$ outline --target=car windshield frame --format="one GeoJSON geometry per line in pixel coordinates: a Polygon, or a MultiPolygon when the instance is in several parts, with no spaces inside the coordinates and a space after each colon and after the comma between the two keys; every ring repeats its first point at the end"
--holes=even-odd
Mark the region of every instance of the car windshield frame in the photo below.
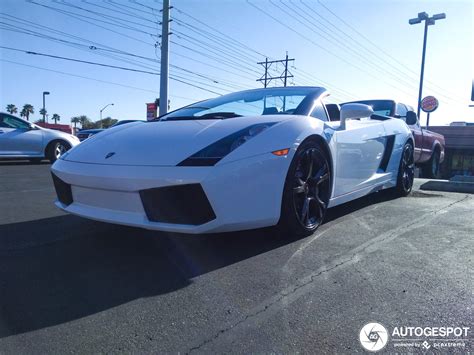
{"type": "Polygon", "coordinates": [[[311,87],[300,86],[296,87],[286,87],[268,88],[249,90],[232,93],[206,100],[200,101],[178,109],[159,117],[154,120],[164,121],[218,119],[226,119],[242,117],[259,116],[263,117],[271,114],[282,115],[301,115],[308,116],[314,105],[314,101],[321,97],[326,90],[319,87],[311,87]],[[242,110],[238,112],[228,111],[209,112],[209,110],[230,104],[241,104],[250,106],[256,102],[263,103],[262,112],[258,114],[246,114],[242,110]],[[272,99],[281,98],[283,108],[286,104],[286,98],[301,97],[301,99],[296,106],[285,110],[285,112],[278,111],[264,114],[265,110],[269,108],[277,108],[273,106],[266,106],[267,100],[272,99]],[[195,115],[200,113],[206,113],[201,115],[195,115]]]}

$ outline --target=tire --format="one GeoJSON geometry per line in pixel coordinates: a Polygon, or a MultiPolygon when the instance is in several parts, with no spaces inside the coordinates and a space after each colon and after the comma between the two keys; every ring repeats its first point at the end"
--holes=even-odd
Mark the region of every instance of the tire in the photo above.
{"type": "Polygon", "coordinates": [[[278,226],[281,231],[297,237],[312,235],[323,222],[330,196],[331,180],[331,173],[330,166],[327,155],[319,143],[312,138],[303,142],[298,149],[290,165],[287,175],[284,187],[280,220],[278,226]]]}
{"type": "Polygon", "coordinates": [[[440,158],[440,154],[439,149],[435,148],[435,149],[429,161],[422,166],[422,169],[423,177],[433,179],[431,178],[436,178],[439,171],[440,158]]]}
{"type": "Polygon", "coordinates": [[[49,144],[47,148],[46,155],[47,159],[52,163],[53,163],[65,152],[70,149],[70,145],[67,142],[60,140],[56,141],[54,141],[49,144]]]}
{"type": "Polygon", "coordinates": [[[413,186],[415,166],[414,163],[414,151],[412,143],[406,143],[403,148],[402,154],[400,162],[399,167],[397,178],[397,184],[395,190],[398,196],[402,196],[403,197],[409,195],[412,190],[413,186]]]}

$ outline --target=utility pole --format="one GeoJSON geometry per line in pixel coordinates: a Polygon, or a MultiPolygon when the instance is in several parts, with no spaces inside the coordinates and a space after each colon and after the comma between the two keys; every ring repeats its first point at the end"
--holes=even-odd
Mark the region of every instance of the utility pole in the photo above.
{"type": "Polygon", "coordinates": [[[165,104],[159,105],[159,116],[165,115],[168,111],[168,96],[169,74],[169,38],[170,16],[170,0],[163,0],[162,19],[161,49],[161,60],[160,83],[160,102],[165,104]]]}
{"type": "Polygon", "coordinates": [[[45,100],[45,96],[50,94],[50,92],[44,91],[43,94],[43,123],[47,122],[46,121],[46,115],[45,100]]]}
{"type": "Polygon", "coordinates": [[[420,108],[422,97],[424,74],[425,59],[427,38],[428,30],[428,26],[434,25],[436,20],[445,19],[447,15],[444,13],[436,14],[431,17],[425,12],[418,13],[417,18],[410,19],[409,22],[410,25],[418,24],[424,21],[424,35],[422,56],[421,69],[419,89],[419,93],[417,109],[417,114],[420,118],[420,108]]]}
{"type": "Polygon", "coordinates": [[[289,59],[287,54],[285,59],[269,61],[267,57],[265,62],[257,62],[264,67],[265,71],[261,78],[257,79],[256,81],[263,82],[265,89],[271,81],[277,79],[281,79],[285,87],[287,86],[287,79],[294,77],[288,69],[288,63],[295,60],[295,58],[289,59]],[[280,76],[275,76],[273,77],[269,75],[269,71],[273,64],[277,64],[278,63],[284,64],[284,69],[280,76]]]}

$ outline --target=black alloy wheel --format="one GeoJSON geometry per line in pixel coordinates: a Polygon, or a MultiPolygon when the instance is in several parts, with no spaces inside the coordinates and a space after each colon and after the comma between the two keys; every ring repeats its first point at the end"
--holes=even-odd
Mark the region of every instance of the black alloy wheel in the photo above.
{"type": "Polygon", "coordinates": [[[415,168],[413,151],[413,147],[410,143],[406,143],[403,149],[402,154],[399,170],[397,184],[397,189],[398,193],[402,196],[407,196],[411,192],[413,185],[415,168]]]}
{"type": "Polygon", "coordinates": [[[330,195],[331,178],[330,175],[330,166],[326,155],[319,145],[313,141],[309,141],[303,143],[295,154],[286,179],[282,210],[281,221],[286,228],[288,232],[298,235],[308,235],[314,232],[323,221],[328,204],[330,195]]]}

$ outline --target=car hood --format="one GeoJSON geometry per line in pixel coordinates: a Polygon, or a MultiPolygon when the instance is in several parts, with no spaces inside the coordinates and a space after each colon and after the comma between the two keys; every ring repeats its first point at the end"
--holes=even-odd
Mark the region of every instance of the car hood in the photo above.
{"type": "Polygon", "coordinates": [[[269,116],[245,117],[223,120],[189,120],[142,122],[132,123],[111,128],[98,135],[94,135],[66,154],[63,159],[68,161],[97,164],[119,165],[156,166],[175,166],[182,161],[210,144],[230,134],[254,124],[259,123],[279,122],[295,116],[269,116]]]}

